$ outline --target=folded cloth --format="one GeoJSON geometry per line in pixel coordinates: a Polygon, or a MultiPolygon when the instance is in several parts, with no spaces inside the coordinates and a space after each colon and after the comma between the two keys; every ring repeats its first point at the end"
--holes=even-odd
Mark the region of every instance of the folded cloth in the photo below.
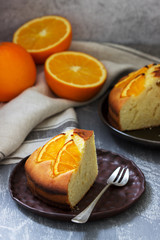
{"type": "Polygon", "coordinates": [[[95,100],[104,94],[109,86],[117,79],[127,73],[150,63],[154,62],[158,63],[160,59],[156,57],[122,46],[109,43],[98,44],[100,43],[87,42],[73,41],[70,50],[78,51],[90,54],[100,60],[105,66],[108,72],[107,81],[97,96],[86,102],[77,102],[59,98],[53,94],[46,83],[44,75],[43,67],[38,67],[38,71],[36,84],[33,87],[29,88],[8,103],[0,103],[0,154],[1,164],[9,164],[17,162],[24,157],[32,153],[37,148],[59,133],[68,129],[78,127],[78,124],[75,111],[73,107],[81,107],[95,100]]]}

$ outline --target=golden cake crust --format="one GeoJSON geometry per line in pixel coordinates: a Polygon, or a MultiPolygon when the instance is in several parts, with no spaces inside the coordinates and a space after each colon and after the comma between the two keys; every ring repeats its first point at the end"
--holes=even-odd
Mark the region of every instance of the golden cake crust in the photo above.
{"type": "Polygon", "coordinates": [[[74,129],[74,131],[73,132],[78,135],[86,141],[87,140],[93,135],[93,131],[91,130],[89,130],[85,131],[87,130],[78,129],[74,129]]]}
{"type": "Polygon", "coordinates": [[[116,128],[120,130],[121,130],[120,122],[119,118],[120,114],[120,111],[123,105],[127,100],[129,98],[126,98],[128,97],[124,98],[119,97],[121,96],[122,88],[113,88],[109,95],[108,102],[108,120],[111,125],[116,128]]]}
{"type": "Polygon", "coordinates": [[[51,159],[50,161],[46,161],[39,163],[37,162],[37,158],[41,148],[39,148],[34,152],[33,152],[29,158],[27,160],[25,164],[25,169],[29,187],[33,192],[36,195],[43,195],[44,199],[52,200],[57,201],[64,204],[68,204],[68,199],[67,195],[68,191],[68,185],[72,172],[72,171],[67,172],[58,176],[54,178],[51,166],[51,159]]]}

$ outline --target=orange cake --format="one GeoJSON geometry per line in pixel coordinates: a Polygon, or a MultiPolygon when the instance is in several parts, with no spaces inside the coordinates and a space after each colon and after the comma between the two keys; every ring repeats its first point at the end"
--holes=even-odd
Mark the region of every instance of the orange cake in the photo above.
{"type": "Polygon", "coordinates": [[[111,125],[118,129],[122,131],[129,130],[133,130],[151,127],[160,125],[160,64],[151,64],[146,66],[145,66],[137,71],[133,72],[126,76],[121,79],[114,87],[111,91],[109,95],[108,104],[108,119],[111,125]]]}
{"type": "Polygon", "coordinates": [[[66,207],[68,206],[72,208],[80,201],[93,184],[97,176],[98,172],[97,160],[94,136],[94,132],[90,130],[74,129],[61,134],[60,134],[53,138],[47,143],[42,147],[39,148],[34,152],[31,155],[27,160],[25,164],[25,170],[27,178],[27,182],[29,187],[33,194],[49,204],[53,205],[57,205],[61,207],[66,207]]]}

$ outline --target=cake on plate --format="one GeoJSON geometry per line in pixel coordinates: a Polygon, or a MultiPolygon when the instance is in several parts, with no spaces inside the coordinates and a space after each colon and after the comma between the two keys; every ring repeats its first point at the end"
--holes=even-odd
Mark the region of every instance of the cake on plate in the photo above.
{"type": "Polygon", "coordinates": [[[133,72],[126,76],[121,79],[113,88],[110,92],[108,100],[108,120],[111,125],[116,128],[122,131],[133,130],[147,128],[156,126],[160,126],[160,64],[152,64],[145,66],[138,70],[133,72]]]}
{"type": "Polygon", "coordinates": [[[53,138],[42,147],[38,148],[35,152],[33,152],[27,160],[25,164],[25,170],[27,178],[27,182],[28,186],[34,195],[49,204],[54,205],[61,207],[68,207],[73,208],[84,196],[93,184],[97,176],[98,172],[97,158],[95,144],[94,136],[94,132],[90,130],[76,129],[72,129],[58,135],[53,138]]]}

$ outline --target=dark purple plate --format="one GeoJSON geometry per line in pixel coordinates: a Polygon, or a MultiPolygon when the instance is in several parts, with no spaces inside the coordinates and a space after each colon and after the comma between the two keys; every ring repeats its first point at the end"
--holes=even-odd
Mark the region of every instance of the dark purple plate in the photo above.
{"type": "Polygon", "coordinates": [[[104,124],[110,129],[112,133],[128,141],[128,140],[139,144],[139,143],[145,146],[154,147],[160,147],[160,127],[155,127],[142,129],[138,130],[126,131],[121,131],[112,126],[109,122],[108,119],[107,114],[108,116],[108,97],[109,91],[102,99],[100,102],[99,107],[99,115],[104,124]]]}
{"type": "Polygon", "coordinates": [[[63,220],[68,221],[84,209],[98,194],[105,185],[108,178],[113,171],[119,166],[124,167],[128,167],[130,171],[130,178],[128,183],[124,187],[120,187],[112,186],[105,192],[97,204],[89,220],[101,219],[113,216],[125,210],[138,200],[140,196],[141,196],[145,189],[145,179],[143,174],[140,169],[136,166],[134,162],[125,158],[121,156],[102,149],[98,149],[97,152],[99,171],[98,177],[95,182],[91,188],[82,200],[78,203],[77,207],[73,210],[66,210],[55,207],[48,205],[32,195],[30,191],[27,187],[27,183],[25,174],[24,167],[25,162],[28,157],[24,158],[21,162],[17,164],[10,175],[9,184],[10,193],[12,197],[17,203],[31,211],[42,216],[48,217],[54,219],[63,220]]]}

